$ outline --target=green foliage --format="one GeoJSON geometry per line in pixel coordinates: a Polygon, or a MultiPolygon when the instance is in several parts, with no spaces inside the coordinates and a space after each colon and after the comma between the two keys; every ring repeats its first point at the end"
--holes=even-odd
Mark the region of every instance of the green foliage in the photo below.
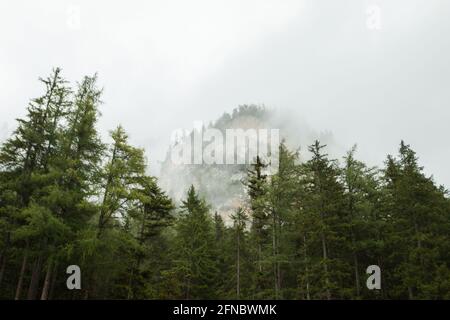
{"type": "MultiPolygon", "coordinates": [[[[179,210],[161,188],[157,179],[148,175],[144,150],[131,145],[124,129],[119,125],[111,134],[111,144],[102,142],[96,129],[102,92],[97,86],[97,76],[85,77],[73,88],[62,78],[60,69],[55,69],[48,78],[40,80],[44,86],[44,95],[30,101],[25,118],[18,120],[17,129],[0,147],[0,298],[5,299],[262,299],[450,299],[450,202],[447,191],[424,174],[416,154],[409,145],[401,141],[398,157],[388,156],[383,169],[371,168],[356,158],[356,147],[352,148],[340,163],[325,153],[325,146],[316,141],[308,149],[311,156],[308,161],[300,162],[299,152],[288,149],[284,142],[280,144],[278,172],[269,176],[266,165],[259,156],[248,168],[244,182],[246,197],[239,198],[239,205],[231,215],[213,214],[210,205],[203,199],[205,183],[199,182],[199,188],[190,187],[179,210]],[[80,265],[82,272],[82,290],[69,291],[65,285],[65,269],[70,264],[80,265]],[[368,265],[379,265],[382,272],[382,290],[369,290],[365,285],[368,265]]],[[[270,114],[265,108],[250,105],[241,107],[222,117],[213,125],[222,130],[230,123],[243,117],[266,117],[270,114]]],[[[217,167],[211,166],[207,169],[214,173],[217,167]]]]}
{"type": "Polygon", "coordinates": [[[182,296],[177,298],[197,298],[210,299],[215,297],[215,289],[218,270],[216,256],[215,237],[212,218],[209,213],[209,209],[204,200],[200,199],[194,187],[192,186],[188,191],[186,200],[182,201],[180,216],[175,227],[175,235],[173,244],[172,257],[173,263],[172,272],[178,277],[182,290],[182,296]]]}

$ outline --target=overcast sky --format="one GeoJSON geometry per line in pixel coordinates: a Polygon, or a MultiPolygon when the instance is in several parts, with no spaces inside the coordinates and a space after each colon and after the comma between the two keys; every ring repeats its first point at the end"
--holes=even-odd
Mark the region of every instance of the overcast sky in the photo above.
{"type": "Polygon", "coordinates": [[[387,153],[395,153],[402,138],[417,151],[428,173],[433,173],[437,182],[450,186],[450,39],[450,0],[283,0],[171,0],[123,1],[5,1],[1,0],[0,8],[0,133],[15,127],[14,118],[23,115],[29,99],[41,95],[43,89],[36,78],[48,75],[53,67],[61,66],[67,79],[74,82],[86,74],[98,72],[100,85],[104,88],[101,127],[103,135],[121,123],[129,133],[133,143],[146,148],[152,169],[163,156],[173,130],[181,127],[190,128],[196,120],[209,121],[241,104],[263,103],[267,106],[289,111],[291,115],[305,121],[316,131],[332,131],[335,141],[346,148],[358,142],[360,157],[374,165],[381,165],[387,153]]]}

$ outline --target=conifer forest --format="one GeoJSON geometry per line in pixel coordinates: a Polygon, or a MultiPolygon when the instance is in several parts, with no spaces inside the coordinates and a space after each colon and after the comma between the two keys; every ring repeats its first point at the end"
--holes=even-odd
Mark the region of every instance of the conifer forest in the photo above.
{"type": "MultiPolygon", "coordinates": [[[[153,161],[151,153],[131,144],[126,128],[119,125],[111,129],[109,139],[101,138],[98,127],[100,112],[107,113],[108,107],[102,108],[102,90],[96,75],[85,77],[75,84],[68,82],[57,67],[46,77],[40,79],[42,93],[16,114],[24,114],[16,122],[11,134],[2,141],[0,152],[0,299],[13,300],[90,299],[268,299],[310,300],[409,299],[450,299],[450,199],[446,187],[436,183],[434,177],[425,173],[420,156],[407,141],[395,141],[399,149],[376,168],[359,159],[357,147],[349,146],[348,151],[337,158],[330,156],[326,142],[313,140],[300,148],[290,146],[282,140],[279,146],[279,164],[276,173],[267,173],[268,163],[256,156],[249,164],[237,166],[242,175],[234,184],[243,190],[231,212],[223,214],[208,200],[207,191],[196,181],[188,181],[180,199],[175,199],[169,191],[162,187],[159,178],[149,174],[148,163],[153,161]],[[81,273],[81,286],[78,291],[67,288],[67,267],[77,265],[81,273]],[[367,267],[379,266],[381,287],[369,289],[367,267]]],[[[241,105],[229,118],[238,117],[243,113],[265,112],[263,107],[241,105]]],[[[225,185],[229,176],[225,175],[214,182],[225,185]]],[[[177,185],[178,174],[168,178],[177,185]]],[[[156,109],[152,116],[159,117],[156,109]]]]}

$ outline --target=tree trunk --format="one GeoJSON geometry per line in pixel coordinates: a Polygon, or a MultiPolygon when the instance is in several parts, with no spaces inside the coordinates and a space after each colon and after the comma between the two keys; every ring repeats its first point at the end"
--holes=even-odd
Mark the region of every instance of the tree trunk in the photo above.
{"type": "Polygon", "coordinates": [[[3,249],[0,253],[0,264],[2,262],[4,254],[5,254],[6,249],[3,249]]]}
{"type": "Polygon", "coordinates": [[[22,289],[24,276],[26,268],[28,255],[26,251],[23,257],[21,269],[17,286],[15,296],[15,300],[19,300],[20,299],[21,291],[22,289]]]}
{"type": "Polygon", "coordinates": [[[50,258],[48,263],[47,270],[44,282],[44,284],[41,295],[41,300],[47,300],[50,286],[50,280],[52,276],[53,266],[53,262],[50,258]]]}
{"type": "Polygon", "coordinates": [[[277,261],[277,275],[278,287],[279,291],[280,299],[283,299],[282,292],[281,287],[282,289],[282,283],[281,264],[279,259],[280,249],[280,244],[282,237],[282,233],[281,220],[279,217],[277,220],[278,224],[277,222],[278,229],[276,246],[277,258],[276,263],[277,261]]]}
{"type": "Polygon", "coordinates": [[[54,265],[52,274],[53,274],[50,287],[50,291],[49,294],[48,299],[51,300],[53,299],[55,289],[56,281],[58,270],[58,261],[55,261],[55,265],[54,265]]]}
{"type": "Polygon", "coordinates": [[[420,263],[422,267],[423,269],[424,267],[424,261],[423,256],[421,251],[422,245],[420,237],[419,228],[419,227],[416,221],[414,221],[415,234],[417,239],[417,248],[419,252],[419,257],[420,263]]]}
{"type": "Polygon", "coordinates": [[[258,245],[258,269],[261,274],[262,270],[262,265],[261,261],[262,257],[262,247],[260,243],[258,245]]]}
{"type": "Polygon", "coordinates": [[[27,300],[35,300],[36,298],[39,285],[39,281],[41,269],[42,261],[42,254],[40,253],[37,259],[36,259],[33,267],[31,279],[27,295],[27,300]]]}
{"type": "Polygon", "coordinates": [[[274,212],[273,215],[272,242],[272,246],[274,262],[273,264],[274,278],[275,299],[278,299],[279,291],[279,290],[278,283],[279,285],[278,277],[277,258],[278,260],[277,253],[277,248],[276,227],[276,220],[274,212]]]}
{"type": "Polygon", "coordinates": [[[4,274],[6,265],[6,256],[4,256],[3,259],[0,260],[1,261],[0,264],[1,265],[0,268],[0,287],[1,285],[4,274]]]}
{"type": "MultiPolygon", "coordinates": [[[[353,225],[351,225],[350,228],[352,245],[354,268],[355,278],[356,294],[359,299],[360,296],[360,286],[359,269],[359,265],[358,258],[356,250],[356,239],[353,225]]],[[[350,195],[349,204],[349,211],[351,219],[353,220],[355,215],[354,212],[354,205],[353,190],[354,190],[351,183],[347,183],[349,184],[349,191],[350,195]]]]}
{"type": "Polygon", "coordinates": [[[358,258],[356,252],[353,253],[354,266],[355,276],[356,292],[358,299],[360,295],[360,286],[359,271],[359,267],[358,258]]]}
{"type": "Polygon", "coordinates": [[[306,296],[307,300],[311,300],[310,292],[309,273],[308,263],[307,254],[307,248],[306,235],[304,235],[304,249],[305,267],[305,271],[306,289],[306,296]]]}
{"type": "Polygon", "coordinates": [[[408,286],[408,294],[409,300],[414,300],[413,290],[411,286],[408,286]]]}
{"type": "Polygon", "coordinates": [[[331,296],[329,288],[328,266],[327,255],[327,249],[326,240],[324,235],[322,232],[321,239],[322,243],[322,247],[324,263],[325,282],[326,286],[326,294],[327,300],[331,300],[331,296]]]}
{"type": "Polygon", "coordinates": [[[240,297],[240,229],[239,231],[240,226],[240,222],[238,219],[238,224],[237,243],[237,271],[236,269],[237,275],[237,284],[236,289],[237,299],[241,298],[240,297]]]}
{"type": "Polygon", "coordinates": [[[89,290],[87,289],[86,288],[83,299],[86,300],[90,299],[89,298],[89,290]]]}
{"type": "Polygon", "coordinates": [[[351,236],[353,248],[353,256],[354,268],[355,278],[356,294],[359,299],[360,296],[360,285],[359,268],[359,264],[358,257],[355,246],[356,244],[355,236],[352,228],[351,232],[351,236]]]}
{"type": "MultiPolygon", "coordinates": [[[[128,283],[128,289],[127,300],[134,299],[136,298],[134,292],[134,283],[135,271],[137,275],[138,274],[140,269],[141,261],[141,254],[137,254],[136,259],[136,263],[133,265],[136,267],[132,267],[128,283]]],[[[142,212],[142,219],[140,227],[139,236],[139,245],[143,245],[144,241],[144,229],[145,225],[146,217],[147,216],[145,208],[144,208],[142,212]]]]}
{"type": "MultiPolygon", "coordinates": [[[[383,280],[383,273],[381,273],[381,283],[383,284],[380,291],[381,291],[381,298],[386,300],[387,298],[388,287],[386,285],[383,280]]],[[[382,256],[379,256],[377,259],[378,266],[379,266],[382,271],[384,269],[383,264],[383,260],[382,256]]]]}
{"type": "Polygon", "coordinates": [[[132,287],[133,285],[134,269],[132,269],[130,273],[130,275],[128,281],[128,287],[127,300],[131,300],[133,297],[133,291],[132,287]]]}
{"type": "Polygon", "coordinates": [[[10,233],[8,232],[5,238],[5,244],[1,252],[0,253],[0,285],[1,285],[5,270],[6,267],[7,251],[8,248],[10,243],[10,233]]]}
{"type": "MultiPolygon", "coordinates": [[[[107,210],[105,208],[109,194],[109,190],[113,177],[111,171],[110,173],[109,171],[107,180],[103,197],[102,204],[99,217],[98,224],[97,238],[99,239],[101,236],[107,220],[108,218],[107,214],[108,214],[107,210]]],[[[117,146],[115,142],[112,155],[111,162],[111,166],[113,165],[116,160],[117,146]]]]}
{"type": "Polygon", "coordinates": [[[189,300],[190,298],[190,293],[191,281],[190,277],[188,277],[187,282],[186,295],[186,299],[189,300]]]}

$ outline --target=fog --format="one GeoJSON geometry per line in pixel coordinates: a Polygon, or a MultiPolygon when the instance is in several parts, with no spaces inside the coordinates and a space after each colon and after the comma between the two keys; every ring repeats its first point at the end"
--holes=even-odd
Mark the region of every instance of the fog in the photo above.
{"type": "Polygon", "coordinates": [[[343,1],[299,0],[295,1],[255,0],[128,1],[114,4],[109,1],[0,1],[0,139],[15,127],[14,119],[23,115],[29,99],[41,95],[43,88],[36,79],[48,75],[53,67],[61,66],[65,77],[73,83],[83,76],[98,72],[100,85],[104,88],[102,115],[99,125],[103,136],[120,123],[127,129],[133,143],[146,148],[152,173],[158,174],[158,162],[164,158],[171,134],[176,128],[191,128],[195,121],[210,122],[241,104],[262,104],[281,111],[318,132],[332,132],[335,142],[345,150],[358,143],[359,157],[372,165],[381,165],[387,154],[396,153],[400,140],[404,139],[417,153],[427,173],[433,174],[437,182],[450,186],[450,172],[447,168],[450,157],[450,150],[447,138],[450,134],[450,2],[445,0],[363,0],[343,1]]]}

